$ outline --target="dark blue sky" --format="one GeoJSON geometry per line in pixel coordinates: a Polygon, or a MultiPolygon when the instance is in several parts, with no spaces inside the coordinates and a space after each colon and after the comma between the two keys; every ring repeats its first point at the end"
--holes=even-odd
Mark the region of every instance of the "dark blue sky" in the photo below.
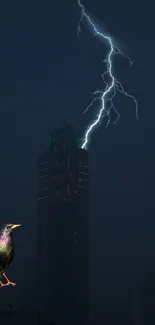
{"type": "MultiPolygon", "coordinates": [[[[16,258],[9,271],[10,278],[17,281],[17,288],[3,290],[0,294],[4,305],[13,300],[16,307],[24,306],[31,308],[30,292],[34,275],[34,267],[37,251],[37,158],[47,147],[49,133],[66,119],[76,127],[81,136],[93,115],[93,110],[84,116],[80,115],[91,100],[90,92],[101,86],[100,74],[103,68],[102,61],[107,49],[106,45],[99,40],[93,38],[85,23],[83,32],[78,39],[76,34],[80,11],[75,1],[43,1],[39,0],[11,1],[1,1],[0,8],[0,143],[1,148],[0,171],[0,205],[1,223],[12,222],[22,222],[23,228],[17,230],[15,235],[16,249],[16,258]]],[[[119,58],[115,61],[115,73],[126,89],[136,97],[139,103],[139,121],[136,120],[134,102],[118,95],[116,105],[121,116],[118,123],[104,130],[104,124],[93,133],[90,148],[91,208],[91,232],[92,298],[94,315],[109,324],[112,317],[123,323],[122,309],[128,311],[129,317],[136,317],[134,311],[145,295],[144,284],[149,277],[148,267],[154,269],[154,231],[155,227],[154,214],[154,167],[155,163],[154,144],[154,80],[153,75],[155,66],[154,61],[155,50],[153,9],[148,2],[147,7],[138,0],[136,2],[132,0],[128,4],[124,1],[116,1],[86,0],[84,5],[100,27],[104,28],[120,45],[122,50],[133,59],[134,63],[131,70],[126,61],[119,58]]]]}

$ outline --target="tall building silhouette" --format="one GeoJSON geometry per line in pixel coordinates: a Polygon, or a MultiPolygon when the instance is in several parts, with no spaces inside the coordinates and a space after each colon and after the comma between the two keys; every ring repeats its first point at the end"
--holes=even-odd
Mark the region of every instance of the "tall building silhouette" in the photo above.
{"type": "Polygon", "coordinates": [[[40,307],[51,313],[51,318],[58,324],[70,324],[74,325],[79,324],[88,324],[89,320],[89,221],[88,166],[88,152],[78,147],[78,139],[73,128],[69,125],[65,125],[61,128],[51,133],[49,139],[49,147],[48,151],[40,155],[38,164],[39,176],[38,210],[39,220],[39,253],[38,257],[40,270],[38,270],[40,291],[41,296],[40,301],[40,307]]]}

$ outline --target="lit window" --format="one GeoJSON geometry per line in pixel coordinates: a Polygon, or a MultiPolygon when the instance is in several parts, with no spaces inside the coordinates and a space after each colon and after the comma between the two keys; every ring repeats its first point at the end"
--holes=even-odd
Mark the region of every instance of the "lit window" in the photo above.
{"type": "Polygon", "coordinates": [[[80,174],[88,175],[88,173],[81,171],[80,170],[80,174]]]}
{"type": "Polygon", "coordinates": [[[42,188],[44,189],[40,189],[40,191],[45,191],[49,189],[47,188],[42,188]]]}
{"type": "Polygon", "coordinates": [[[48,161],[43,161],[45,162],[40,162],[41,165],[48,163],[48,161]]]}
{"type": "Polygon", "coordinates": [[[43,168],[45,169],[40,169],[40,171],[48,170],[48,168],[43,168]]]}

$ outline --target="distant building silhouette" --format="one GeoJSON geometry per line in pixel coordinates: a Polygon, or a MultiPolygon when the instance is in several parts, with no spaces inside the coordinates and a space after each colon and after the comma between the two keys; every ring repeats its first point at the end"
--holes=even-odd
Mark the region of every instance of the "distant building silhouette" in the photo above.
{"type": "Polygon", "coordinates": [[[38,271],[39,279],[38,286],[40,286],[41,298],[39,298],[41,307],[52,313],[51,317],[55,322],[55,324],[63,324],[70,325],[83,324],[87,325],[89,320],[89,275],[88,271],[89,265],[89,199],[88,191],[89,189],[88,180],[88,152],[78,147],[78,139],[73,128],[66,124],[61,128],[51,133],[49,139],[49,150],[39,156],[39,183],[38,204],[39,226],[39,262],[38,271]]]}

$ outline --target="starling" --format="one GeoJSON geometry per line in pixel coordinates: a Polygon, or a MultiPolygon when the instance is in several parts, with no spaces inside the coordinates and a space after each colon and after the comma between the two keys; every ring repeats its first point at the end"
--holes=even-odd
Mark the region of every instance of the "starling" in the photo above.
{"type": "Polygon", "coordinates": [[[18,224],[6,224],[2,229],[0,233],[0,280],[3,275],[7,282],[6,283],[2,283],[1,279],[0,281],[0,287],[7,286],[12,285],[10,286],[15,286],[16,284],[10,281],[8,278],[5,273],[9,265],[12,263],[14,255],[14,247],[12,237],[12,230],[22,225],[18,224]]]}

